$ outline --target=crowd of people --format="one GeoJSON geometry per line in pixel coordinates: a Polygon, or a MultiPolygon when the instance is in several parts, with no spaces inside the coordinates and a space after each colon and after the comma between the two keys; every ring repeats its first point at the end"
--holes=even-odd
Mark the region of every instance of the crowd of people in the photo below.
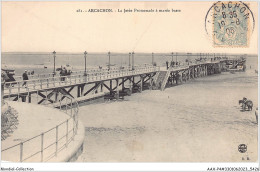
{"type": "MultiPolygon", "coordinates": [[[[14,70],[4,70],[2,69],[1,73],[1,77],[2,83],[6,83],[10,82],[12,83],[6,84],[6,87],[12,86],[13,88],[16,83],[13,81],[16,81],[14,77],[15,73],[14,70]]],[[[22,78],[24,82],[23,81],[22,87],[27,87],[27,82],[29,79],[29,75],[34,75],[34,70],[30,72],[30,71],[25,70],[23,74],[22,73],[22,78]]],[[[61,81],[65,81],[66,76],[67,76],[71,75],[72,71],[70,69],[66,69],[66,68],[61,66],[60,71],[61,81]]]]}
{"type": "Polygon", "coordinates": [[[65,81],[66,76],[67,76],[71,75],[72,71],[71,70],[67,70],[66,68],[61,66],[60,71],[61,81],[65,81]]]}
{"type": "Polygon", "coordinates": [[[171,67],[172,67],[180,65],[180,62],[171,61],[170,64],[167,60],[166,62],[166,66],[168,70],[170,66],[171,67]]]}

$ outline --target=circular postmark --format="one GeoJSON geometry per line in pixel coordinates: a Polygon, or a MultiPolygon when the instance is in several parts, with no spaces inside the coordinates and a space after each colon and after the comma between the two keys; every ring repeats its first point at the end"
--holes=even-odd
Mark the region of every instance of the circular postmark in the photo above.
{"type": "Polygon", "coordinates": [[[254,29],[255,23],[254,15],[253,14],[249,7],[250,4],[246,4],[240,1],[226,1],[224,2],[218,1],[211,6],[206,15],[205,20],[205,27],[206,33],[211,37],[212,41],[214,47],[248,47],[249,43],[249,38],[254,29]]]}
{"type": "Polygon", "coordinates": [[[247,150],[247,146],[244,144],[240,144],[238,147],[238,151],[241,153],[245,153],[247,150]]]}

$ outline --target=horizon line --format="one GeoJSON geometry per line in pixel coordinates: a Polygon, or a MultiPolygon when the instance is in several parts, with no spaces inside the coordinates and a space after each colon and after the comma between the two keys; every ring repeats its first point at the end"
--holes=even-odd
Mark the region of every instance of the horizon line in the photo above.
{"type": "MultiPolygon", "coordinates": [[[[217,52],[218,53],[210,52],[178,52],[174,51],[164,52],[141,52],[135,51],[127,52],[113,51],[99,52],[91,51],[89,52],[87,51],[88,54],[105,54],[109,52],[111,53],[120,54],[128,54],[133,52],[138,54],[147,54],[151,53],[158,54],[169,54],[174,53],[175,56],[177,52],[178,53],[183,54],[183,53],[190,54],[200,54],[198,53],[207,54],[218,54],[235,55],[254,55],[258,55],[258,53],[233,53],[217,52]]],[[[31,54],[36,53],[40,53],[53,54],[53,52],[47,51],[7,51],[3,52],[0,52],[4,54],[7,53],[27,53],[31,54]]],[[[63,52],[65,51],[57,52],[55,50],[56,54],[84,54],[84,50],[83,52],[63,52]]]]}

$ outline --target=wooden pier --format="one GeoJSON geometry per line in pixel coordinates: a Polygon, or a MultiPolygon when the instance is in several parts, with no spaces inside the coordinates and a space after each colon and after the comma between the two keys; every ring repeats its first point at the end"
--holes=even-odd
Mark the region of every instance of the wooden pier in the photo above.
{"type": "Polygon", "coordinates": [[[59,77],[53,77],[37,79],[28,80],[23,87],[24,81],[9,82],[4,84],[4,94],[3,98],[14,101],[21,101],[30,103],[35,101],[39,104],[43,103],[47,98],[50,103],[58,102],[58,98],[63,99],[63,96],[59,98],[59,95],[67,95],[76,98],[86,96],[92,93],[104,92],[108,92],[111,98],[115,97],[119,98],[119,91],[129,93],[135,92],[137,87],[142,91],[141,87],[138,85],[145,85],[157,72],[159,70],[158,67],[152,66],[147,66],[145,67],[139,67],[134,70],[127,69],[100,71],[87,74],[88,75],[81,74],[59,77]],[[119,89],[121,86],[121,90],[119,89]]]}
{"type": "MultiPolygon", "coordinates": [[[[46,76],[28,80],[23,87],[24,81],[20,80],[21,81],[9,82],[4,84],[4,93],[3,98],[13,101],[21,101],[31,103],[44,104],[48,99],[48,103],[54,103],[64,99],[66,95],[81,101],[85,99],[92,99],[101,95],[106,99],[118,99],[136,92],[141,92],[145,89],[157,89],[164,90],[168,84],[168,86],[181,83],[196,78],[221,73],[221,71],[226,71],[226,66],[230,63],[230,59],[223,58],[217,58],[215,59],[203,60],[185,63],[185,65],[174,65],[167,68],[163,67],[148,65],[131,68],[127,68],[123,69],[119,68],[111,69],[104,69],[89,71],[87,73],[81,72],[75,72],[71,75],[62,77],[58,76],[46,76]]],[[[232,59],[234,66],[235,63],[246,63],[240,59],[232,59]]]]}

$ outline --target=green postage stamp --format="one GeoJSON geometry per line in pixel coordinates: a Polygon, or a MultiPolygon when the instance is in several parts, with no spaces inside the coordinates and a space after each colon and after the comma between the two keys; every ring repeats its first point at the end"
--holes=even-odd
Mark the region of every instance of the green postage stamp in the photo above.
{"type": "Polygon", "coordinates": [[[248,5],[245,4],[241,2],[228,1],[230,2],[220,2],[215,4],[213,8],[213,16],[212,14],[213,20],[213,46],[216,47],[248,47],[250,34],[250,18],[252,15],[248,6],[248,5]]]}

